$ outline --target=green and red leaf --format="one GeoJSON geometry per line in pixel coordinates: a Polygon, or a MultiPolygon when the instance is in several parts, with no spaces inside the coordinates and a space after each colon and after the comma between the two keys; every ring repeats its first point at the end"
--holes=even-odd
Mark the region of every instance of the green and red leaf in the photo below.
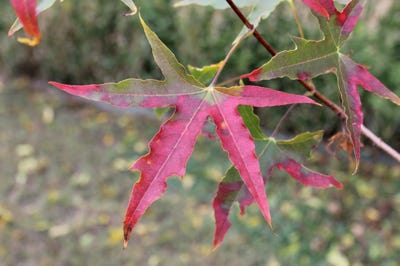
{"type": "MultiPolygon", "coordinates": [[[[283,170],[289,174],[290,176],[304,185],[319,188],[325,188],[334,187],[341,189],[343,185],[332,176],[328,176],[311,170],[305,167],[302,162],[310,156],[309,152],[313,147],[319,143],[322,137],[322,131],[317,132],[301,134],[290,140],[277,140],[265,137],[256,141],[257,153],[260,163],[263,179],[265,183],[269,178],[273,169],[283,170]]],[[[231,225],[229,221],[229,214],[234,203],[238,202],[243,215],[246,206],[254,203],[254,199],[242,182],[239,173],[232,166],[227,172],[221,183],[219,184],[217,192],[213,202],[214,212],[216,223],[214,238],[214,248],[219,246],[231,225]]]]}
{"type": "Polygon", "coordinates": [[[316,12],[313,13],[318,19],[321,31],[324,33],[324,39],[317,41],[294,37],[293,40],[296,46],[294,50],[280,52],[264,65],[249,74],[242,76],[254,81],[286,77],[303,80],[313,78],[328,73],[335,73],[337,77],[338,88],[342,104],[347,117],[346,122],[346,127],[353,143],[354,153],[356,161],[356,171],[359,163],[360,155],[360,147],[361,127],[363,123],[363,116],[362,107],[358,91],[358,86],[363,87],[367,91],[375,93],[380,97],[388,99],[397,104],[400,104],[400,98],[388,89],[362,66],[354,62],[346,55],[341,53],[340,49],[352,32],[364,6],[365,0],[353,0],[348,3],[341,12],[337,10],[332,0],[319,0],[309,1],[303,0],[303,2],[316,12]]]}
{"type": "Polygon", "coordinates": [[[304,96],[291,94],[256,86],[235,86],[229,88],[206,86],[187,73],[171,52],[141,19],[146,36],[151,46],[154,58],[166,80],[144,80],[131,78],[117,83],[112,83],[85,85],[67,85],[54,82],[49,82],[54,86],[71,94],[97,101],[102,101],[121,107],[128,107],[133,105],[150,108],[171,106],[175,108],[174,114],[161,126],[159,131],[152,139],[149,144],[149,152],[137,160],[130,169],[140,171],[140,178],[133,188],[124,220],[124,237],[126,246],[132,230],[138,221],[150,205],[162,196],[166,188],[166,181],[169,176],[176,175],[182,177],[185,173],[187,162],[193,150],[197,137],[200,133],[206,120],[211,117],[216,126],[216,131],[223,148],[228,154],[229,158],[240,175],[252,198],[258,205],[265,219],[270,223],[270,214],[262,176],[254,142],[239,113],[238,105],[249,105],[259,107],[267,107],[298,103],[316,103],[304,96]]]}

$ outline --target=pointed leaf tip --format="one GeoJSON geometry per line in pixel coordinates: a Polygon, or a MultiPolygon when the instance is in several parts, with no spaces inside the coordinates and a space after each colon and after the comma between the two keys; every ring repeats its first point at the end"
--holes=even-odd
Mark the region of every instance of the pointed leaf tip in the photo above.
{"type": "MultiPolygon", "coordinates": [[[[48,9],[52,6],[53,6],[56,1],[57,0],[41,0],[36,7],[36,16],[37,16],[44,11],[48,9]]],[[[23,28],[23,26],[19,18],[17,16],[17,18],[14,22],[10,28],[8,32],[8,36],[11,36],[16,32],[22,28],[23,28]]],[[[61,3],[64,0],[60,0],[61,3]]],[[[39,41],[41,40],[36,40],[39,41]]]]}
{"type": "Polygon", "coordinates": [[[123,237],[124,235],[123,248],[125,249],[127,247],[131,233],[132,233],[132,226],[131,226],[126,222],[124,222],[123,227],[123,237]]]}
{"type": "MultiPolygon", "coordinates": [[[[302,0],[302,2],[314,11],[319,14],[323,16],[327,19],[329,19],[331,14],[330,13],[323,5],[319,0],[302,0]]],[[[329,1],[324,1],[327,2],[331,2],[329,1]]],[[[332,3],[333,5],[333,2],[332,3]]]]}
{"type": "MultiPolygon", "coordinates": [[[[90,98],[90,99],[94,100],[96,96],[99,92],[102,86],[105,86],[103,85],[96,84],[84,85],[69,85],[51,81],[50,80],[49,84],[56,87],[57,88],[70,94],[86,98],[90,98]]],[[[103,97],[104,102],[105,101],[105,97],[103,97]]]]}
{"type": "MultiPolygon", "coordinates": [[[[12,6],[18,18],[22,24],[25,32],[31,38],[22,37],[24,38],[17,38],[17,41],[30,46],[35,46],[39,44],[41,37],[40,30],[38,24],[36,10],[37,4],[37,0],[10,0],[12,6]]],[[[14,32],[10,29],[7,35],[12,35],[14,32]]]]}

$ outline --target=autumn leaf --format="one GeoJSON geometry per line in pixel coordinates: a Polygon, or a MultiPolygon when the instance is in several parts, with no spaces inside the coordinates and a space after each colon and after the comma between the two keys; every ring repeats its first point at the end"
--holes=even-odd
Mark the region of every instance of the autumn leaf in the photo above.
{"type": "MultiPolygon", "coordinates": [[[[37,0],[10,0],[12,6],[16,14],[26,33],[30,38],[23,37],[19,37],[17,40],[22,43],[26,44],[30,46],[35,46],[40,43],[41,35],[37,19],[37,13],[36,9],[37,5],[37,0]]],[[[18,22],[15,22],[9,31],[8,35],[10,36],[14,33],[17,26],[18,22]]]]}
{"type": "MultiPolygon", "coordinates": [[[[30,46],[35,46],[39,44],[41,36],[39,26],[38,28],[37,16],[48,9],[53,6],[56,0],[39,0],[38,4],[36,0],[10,0],[11,3],[17,15],[17,18],[11,26],[8,32],[8,36],[11,36],[21,29],[24,28],[26,32],[33,39],[25,38],[18,38],[17,40],[22,43],[26,44],[30,46]]],[[[130,8],[131,12],[124,15],[129,16],[136,14],[137,10],[136,6],[132,0],[121,0],[124,4],[130,8]]],[[[63,0],[59,1],[63,3],[63,0]]]]}
{"type": "MultiPolygon", "coordinates": [[[[342,184],[333,177],[316,172],[305,167],[303,163],[310,155],[310,151],[319,143],[322,138],[322,131],[314,132],[309,132],[298,135],[292,139],[288,140],[277,140],[263,135],[258,126],[257,118],[253,113],[250,107],[246,106],[239,111],[246,125],[250,130],[252,135],[256,140],[256,151],[259,158],[264,183],[266,183],[274,168],[287,172],[290,176],[304,185],[319,188],[328,188],[333,186],[340,189],[342,188],[342,184]]],[[[229,229],[231,225],[229,221],[229,214],[234,203],[238,202],[243,215],[246,207],[254,203],[254,199],[244,185],[237,170],[231,166],[227,171],[222,181],[219,185],[213,204],[215,220],[216,225],[213,244],[215,250],[221,244],[226,233],[229,229]]]]}
{"type": "Polygon", "coordinates": [[[356,63],[340,51],[341,48],[352,32],[361,13],[365,2],[364,0],[353,0],[348,3],[341,12],[337,10],[332,0],[303,0],[303,2],[316,12],[312,13],[318,18],[320,28],[324,35],[324,39],[316,41],[293,37],[296,48],[293,50],[280,52],[265,64],[251,73],[243,76],[253,81],[266,80],[285,77],[303,80],[316,77],[328,73],[336,73],[338,88],[342,104],[347,117],[346,122],[347,130],[351,138],[353,145],[353,150],[356,162],[355,172],[357,171],[360,157],[360,145],[361,126],[363,123],[363,115],[360,97],[358,91],[358,86],[362,87],[366,90],[374,93],[383,98],[389,99],[395,103],[400,105],[400,98],[388,89],[363,66],[356,63]]]}
{"type": "MultiPolygon", "coordinates": [[[[235,5],[242,8],[245,7],[251,7],[251,12],[247,17],[249,22],[253,25],[254,29],[257,28],[261,20],[268,18],[270,14],[274,11],[277,5],[284,0],[267,0],[269,1],[261,0],[234,0],[235,5]]],[[[211,6],[217,9],[225,9],[230,7],[225,0],[183,0],[178,2],[173,6],[178,7],[194,4],[204,6],[211,6]]],[[[241,37],[245,35],[248,31],[245,26],[241,31],[236,38],[234,42],[238,41],[241,37]]]]}
{"type": "Polygon", "coordinates": [[[152,139],[149,144],[149,152],[137,160],[130,169],[140,171],[140,178],[133,187],[124,222],[124,245],[126,246],[132,230],[140,218],[151,204],[162,196],[166,188],[166,179],[173,175],[184,176],[188,159],[192,152],[197,138],[206,120],[211,117],[216,126],[216,132],[223,147],[261,211],[266,220],[270,223],[270,215],[262,177],[253,139],[250,134],[237,110],[238,105],[250,105],[260,107],[274,106],[298,103],[316,103],[304,96],[295,95],[256,86],[234,86],[229,88],[206,86],[187,73],[184,68],[177,60],[174,55],[161,41],[153,31],[141,20],[142,26],[152,49],[154,58],[165,78],[164,80],[145,80],[130,78],[117,83],[112,83],[85,85],[67,85],[54,82],[49,83],[71,94],[97,101],[102,101],[121,107],[137,106],[151,108],[172,106],[176,109],[172,116],[161,126],[159,131],[152,139]]]}
{"type": "MultiPolygon", "coordinates": [[[[38,2],[36,9],[36,16],[37,16],[44,11],[50,8],[56,1],[57,0],[42,0],[38,2]]],[[[23,26],[21,22],[18,17],[17,18],[14,22],[10,28],[8,32],[8,36],[12,36],[14,33],[23,28],[23,26]]],[[[60,0],[61,3],[64,0],[60,0]]]]}

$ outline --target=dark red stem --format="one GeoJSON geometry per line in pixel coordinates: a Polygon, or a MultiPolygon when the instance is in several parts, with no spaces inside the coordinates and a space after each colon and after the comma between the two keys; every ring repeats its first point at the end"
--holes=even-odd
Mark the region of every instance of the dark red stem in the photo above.
{"type": "Polygon", "coordinates": [[[250,30],[254,30],[253,32],[253,36],[257,39],[259,43],[261,43],[264,47],[271,55],[275,55],[277,53],[273,47],[266,41],[254,27],[247,19],[237,6],[231,0],[227,0],[227,2],[230,6],[231,8],[241,20],[246,27],[250,30]]]}

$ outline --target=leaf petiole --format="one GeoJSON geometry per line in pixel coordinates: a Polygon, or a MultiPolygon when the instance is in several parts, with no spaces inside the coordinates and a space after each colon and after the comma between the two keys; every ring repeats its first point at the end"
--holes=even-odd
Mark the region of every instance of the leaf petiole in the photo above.
{"type": "Polygon", "coordinates": [[[220,62],[220,65],[218,70],[214,77],[209,86],[212,87],[214,87],[221,73],[227,62],[239,45],[243,40],[252,34],[253,30],[249,29],[248,31],[235,42],[233,44],[229,51],[225,57],[223,61],[220,62]]]}
{"type": "Polygon", "coordinates": [[[296,23],[299,33],[300,37],[303,38],[304,38],[304,34],[300,20],[298,14],[297,9],[293,1],[294,0],[288,0],[290,6],[292,10],[296,23]]]}

